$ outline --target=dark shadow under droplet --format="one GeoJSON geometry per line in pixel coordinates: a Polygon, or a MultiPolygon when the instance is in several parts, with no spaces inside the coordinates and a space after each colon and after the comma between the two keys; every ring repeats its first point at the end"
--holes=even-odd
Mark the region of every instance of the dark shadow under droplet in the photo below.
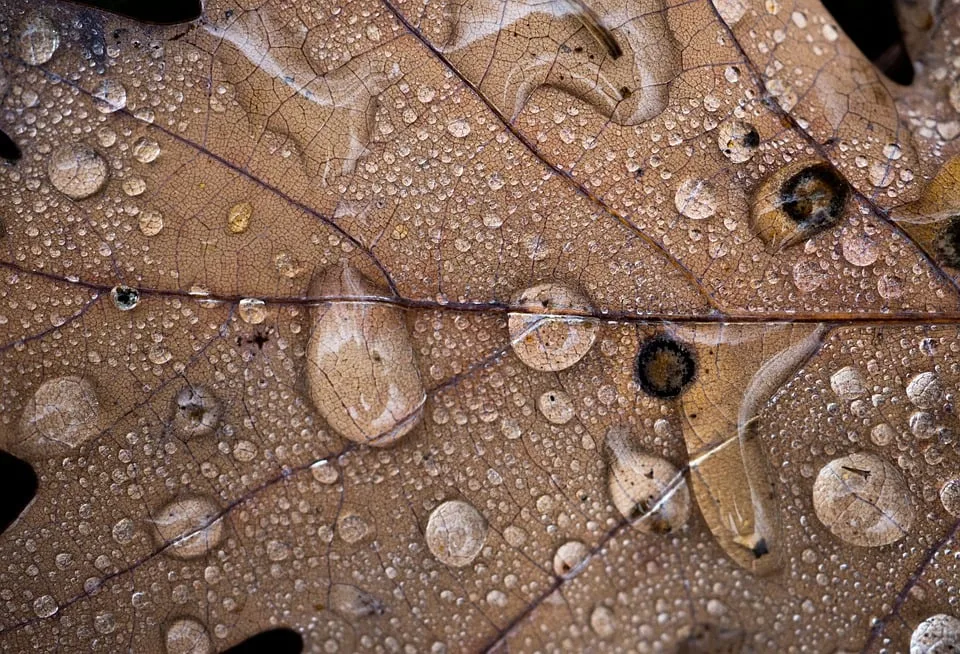
{"type": "Polygon", "coordinates": [[[140,0],[73,0],[80,4],[100,9],[143,22],[158,24],[175,24],[188,22],[198,19],[202,12],[201,0],[165,0],[161,2],[156,2],[140,0]]]}
{"type": "Polygon", "coordinates": [[[635,370],[636,381],[644,392],[659,398],[671,398],[679,396],[696,376],[696,362],[693,354],[686,345],[666,336],[659,336],[644,343],[637,356],[635,370]]]}
{"type": "Polygon", "coordinates": [[[303,639],[299,633],[289,628],[276,628],[256,634],[229,649],[221,654],[300,654],[303,650],[303,639]]]}
{"type": "Polygon", "coordinates": [[[913,82],[914,70],[912,62],[906,49],[896,10],[894,0],[823,0],[823,4],[840,26],[868,59],[891,80],[902,85],[909,85],[913,82]]]}
{"type": "Polygon", "coordinates": [[[785,213],[810,236],[836,223],[842,214],[850,189],[848,182],[840,176],[834,168],[827,163],[810,165],[783,182],[780,191],[781,206],[785,213]]]}
{"type": "Polygon", "coordinates": [[[0,130],[0,157],[1,157],[9,161],[16,161],[20,159],[22,155],[19,147],[5,131],[0,130]]]}
{"type": "Polygon", "coordinates": [[[0,535],[4,532],[20,515],[35,496],[38,488],[38,481],[32,466],[7,452],[0,450],[0,495],[0,535]]]}

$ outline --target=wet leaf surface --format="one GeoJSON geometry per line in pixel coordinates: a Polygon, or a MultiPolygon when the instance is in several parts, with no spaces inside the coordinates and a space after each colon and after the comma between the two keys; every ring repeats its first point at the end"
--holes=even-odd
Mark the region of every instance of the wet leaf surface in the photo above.
{"type": "Polygon", "coordinates": [[[202,652],[225,651],[602,651],[927,651],[958,644],[960,465],[956,400],[960,373],[960,158],[960,2],[897,3],[904,52],[915,65],[910,87],[893,84],[884,53],[862,53],[823,5],[812,0],[640,0],[634,3],[372,0],[344,3],[208,2],[197,20],[160,26],[66,2],[0,3],[0,124],[6,137],[0,171],[0,446],[8,453],[4,510],[11,523],[0,536],[0,649],[7,651],[202,652]]]}

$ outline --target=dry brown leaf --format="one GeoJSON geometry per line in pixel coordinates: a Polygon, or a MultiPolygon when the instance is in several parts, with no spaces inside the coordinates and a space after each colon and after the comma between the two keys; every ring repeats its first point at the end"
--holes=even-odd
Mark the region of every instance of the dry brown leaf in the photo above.
{"type": "Polygon", "coordinates": [[[0,166],[0,371],[0,444],[37,472],[37,497],[0,537],[0,647],[3,651],[212,652],[281,626],[302,635],[305,651],[928,652],[960,638],[960,459],[956,402],[960,371],[960,51],[960,0],[902,3],[906,47],[916,62],[916,81],[906,88],[883,78],[816,0],[505,1],[501,0],[209,1],[200,21],[154,26],[64,2],[0,2],[0,123],[11,160],[0,166]]]}

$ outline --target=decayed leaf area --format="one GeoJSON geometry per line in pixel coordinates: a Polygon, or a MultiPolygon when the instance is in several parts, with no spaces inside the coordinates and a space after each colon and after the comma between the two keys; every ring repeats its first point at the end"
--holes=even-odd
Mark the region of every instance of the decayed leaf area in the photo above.
{"type": "Polygon", "coordinates": [[[39,478],[35,499],[0,537],[0,650],[220,652],[268,628],[287,627],[302,635],[305,651],[938,652],[958,643],[960,474],[955,404],[960,368],[960,166],[952,161],[960,129],[960,1],[903,2],[902,19],[917,78],[909,88],[891,83],[863,56],[818,2],[775,0],[502,0],[210,1],[197,22],[155,27],[68,3],[4,1],[0,10],[2,128],[22,154],[1,165],[0,438],[39,478]]]}

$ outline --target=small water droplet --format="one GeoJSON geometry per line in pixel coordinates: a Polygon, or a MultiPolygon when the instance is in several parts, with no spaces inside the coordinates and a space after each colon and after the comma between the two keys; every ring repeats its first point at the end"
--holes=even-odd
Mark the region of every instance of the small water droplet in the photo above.
{"type": "Polygon", "coordinates": [[[341,516],[337,522],[337,532],[344,541],[349,544],[354,544],[360,541],[366,537],[370,531],[369,526],[365,520],[357,514],[352,513],[348,513],[341,516]]]}
{"type": "Polygon", "coordinates": [[[589,548],[583,543],[579,541],[568,541],[560,546],[556,552],[553,561],[553,568],[556,575],[563,577],[575,574],[584,563],[589,555],[589,548]]]}
{"type": "Polygon", "coordinates": [[[457,138],[465,138],[471,133],[471,125],[466,119],[457,119],[448,124],[447,131],[453,136],[457,138]]]}
{"type": "Polygon", "coordinates": [[[230,233],[235,234],[241,234],[247,231],[252,216],[253,208],[249,202],[242,202],[234,205],[229,209],[227,219],[227,226],[230,233]]]}
{"type": "Polygon", "coordinates": [[[125,108],[127,100],[127,92],[125,87],[118,81],[111,78],[104,78],[93,92],[94,103],[97,109],[102,113],[107,114],[112,113],[125,108]]]}
{"type": "Polygon", "coordinates": [[[939,496],[941,503],[946,511],[951,515],[955,517],[960,517],[960,478],[953,478],[944,483],[940,490],[939,496]]]}
{"type": "Polygon", "coordinates": [[[58,604],[52,596],[48,595],[44,595],[37,598],[34,602],[33,607],[36,615],[41,618],[46,618],[56,614],[59,610],[58,604]]]}
{"type": "Polygon", "coordinates": [[[240,300],[238,311],[240,318],[246,323],[255,325],[263,323],[267,316],[267,311],[265,303],[261,299],[245,298],[240,300]]]}
{"type": "Polygon", "coordinates": [[[488,529],[486,521],[483,517],[472,505],[460,500],[451,500],[441,504],[430,514],[425,533],[425,540],[430,551],[441,563],[453,567],[463,567],[472,563],[480,553],[486,541],[488,529]]]}
{"type": "Polygon", "coordinates": [[[326,460],[322,460],[311,465],[310,470],[312,475],[315,480],[323,484],[328,485],[335,483],[339,477],[339,473],[336,467],[326,460]]]}
{"type": "Polygon", "coordinates": [[[581,293],[564,285],[553,283],[542,283],[526,289],[515,296],[512,303],[526,313],[512,312],[508,314],[508,326],[513,350],[523,363],[538,371],[559,371],[573,366],[587,354],[595,342],[598,323],[594,319],[563,315],[564,311],[572,310],[586,314],[591,310],[588,301],[581,293]]]}
{"type": "Polygon", "coordinates": [[[162,230],[164,225],[162,212],[155,209],[148,209],[141,212],[139,217],[138,226],[141,232],[144,236],[151,237],[159,234],[162,230]]]}
{"type": "Polygon", "coordinates": [[[139,304],[140,298],[140,292],[136,289],[126,286],[121,285],[114,287],[111,291],[111,298],[116,308],[122,311],[129,311],[133,309],[139,304]]]}
{"type": "Polygon", "coordinates": [[[575,413],[572,400],[568,393],[558,389],[548,391],[544,393],[538,398],[537,405],[543,416],[551,423],[561,425],[568,423],[573,417],[575,413]]]}
{"type": "Polygon", "coordinates": [[[157,141],[147,137],[140,137],[134,144],[132,150],[133,157],[139,162],[144,164],[152,162],[160,155],[160,147],[157,141]]]}
{"type": "Polygon", "coordinates": [[[333,584],[330,590],[329,600],[330,608],[342,616],[354,620],[373,615],[382,615],[385,609],[384,604],[373,595],[350,584],[333,584]]]}
{"type": "Polygon", "coordinates": [[[222,408],[219,400],[210,389],[201,385],[193,385],[182,388],[174,398],[172,423],[175,430],[183,437],[189,438],[207,435],[215,431],[219,424],[222,408]]]}
{"type": "Polygon", "coordinates": [[[732,119],[721,124],[718,130],[718,145],[722,153],[734,163],[743,163],[749,160],[758,149],[760,142],[759,134],[754,126],[736,119],[732,119]]]}
{"type": "Polygon", "coordinates": [[[590,624],[591,628],[597,636],[603,639],[611,638],[616,633],[616,623],[614,614],[612,610],[605,606],[600,605],[595,607],[591,613],[590,620],[590,624]]]}
{"type": "Polygon", "coordinates": [[[923,409],[932,409],[937,407],[942,404],[944,391],[941,383],[935,372],[924,372],[914,376],[907,385],[906,390],[906,394],[909,401],[917,407],[923,409]]]}
{"type": "Polygon", "coordinates": [[[688,218],[698,220],[709,218],[716,213],[718,202],[716,191],[713,182],[706,180],[689,178],[685,180],[678,186],[674,199],[677,211],[682,215],[688,218]]]}
{"type": "Polygon", "coordinates": [[[184,497],[176,499],[163,507],[153,521],[160,545],[166,547],[165,553],[176,558],[189,559],[200,557],[205,555],[220,544],[224,533],[224,522],[219,516],[220,510],[214,502],[204,497],[184,497]]]}
{"type": "Polygon", "coordinates": [[[867,393],[867,389],[863,380],[858,370],[851,366],[846,366],[837,371],[831,376],[830,381],[831,387],[834,393],[843,400],[852,400],[862,396],[867,393]]]}

